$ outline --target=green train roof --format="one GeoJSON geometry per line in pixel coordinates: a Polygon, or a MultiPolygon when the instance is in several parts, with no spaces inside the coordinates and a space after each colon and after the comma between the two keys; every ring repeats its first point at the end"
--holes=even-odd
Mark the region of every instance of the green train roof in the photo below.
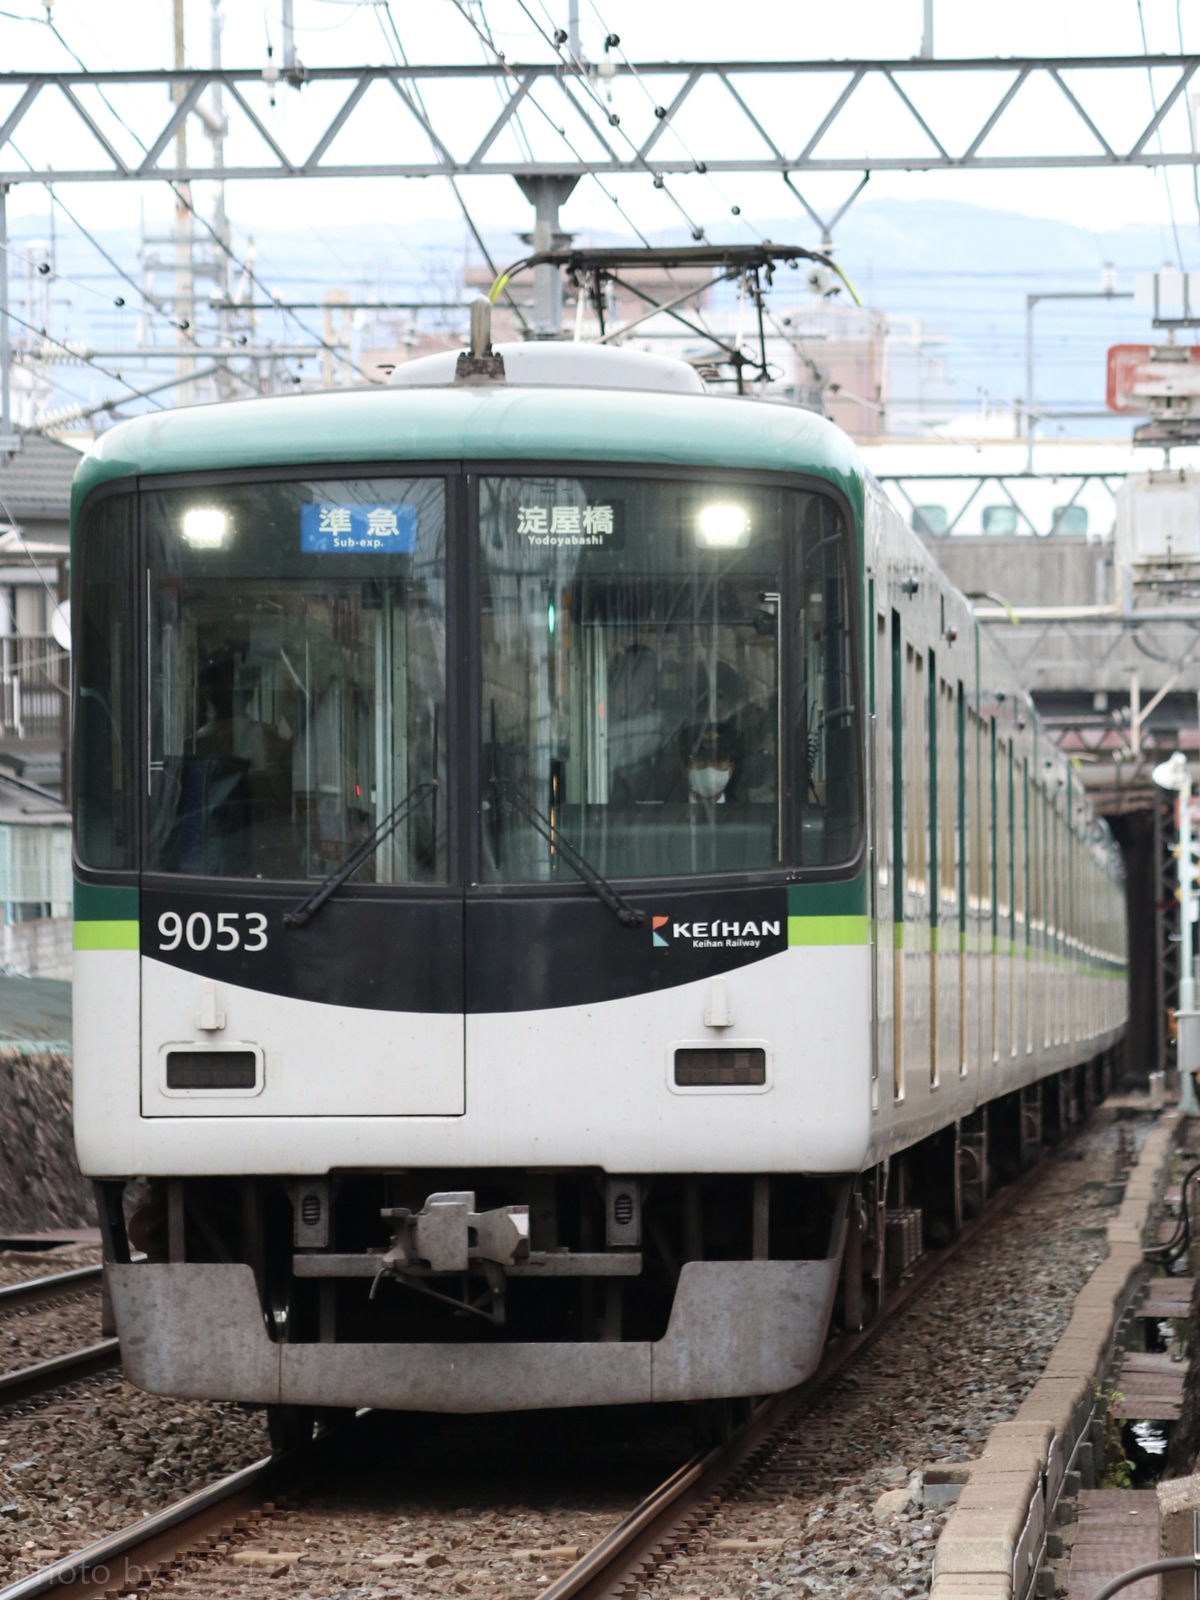
{"type": "Polygon", "coordinates": [[[76,469],[73,510],[96,485],[128,476],[362,461],[449,460],[560,460],[803,472],[822,477],[843,490],[857,514],[862,508],[862,466],[852,441],[828,420],[795,406],[708,395],[696,396],[610,389],[448,386],[444,387],[357,389],[226,402],[147,414],[115,426],[99,438],[76,469]]]}

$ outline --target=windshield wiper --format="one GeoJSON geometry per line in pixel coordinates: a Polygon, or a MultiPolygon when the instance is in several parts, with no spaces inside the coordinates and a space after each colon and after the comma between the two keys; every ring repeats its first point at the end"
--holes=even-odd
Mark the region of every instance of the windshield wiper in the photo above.
{"type": "Polygon", "coordinates": [[[516,784],[493,774],[489,782],[499,804],[507,803],[523,817],[529,825],[555,849],[567,864],[625,927],[639,927],[645,923],[647,913],[635,907],[607,882],[575,848],[556,825],[537,808],[525,792],[516,784]]]}
{"type": "Polygon", "coordinates": [[[406,794],[378,824],[371,835],[360,843],[346,860],[323,880],[305,900],[292,910],[284,914],[283,923],[288,928],[300,928],[306,925],[339,887],[349,879],[368,858],[395,830],[404,819],[411,807],[427,796],[436,796],[439,786],[437,778],[418,784],[406,794]]]}

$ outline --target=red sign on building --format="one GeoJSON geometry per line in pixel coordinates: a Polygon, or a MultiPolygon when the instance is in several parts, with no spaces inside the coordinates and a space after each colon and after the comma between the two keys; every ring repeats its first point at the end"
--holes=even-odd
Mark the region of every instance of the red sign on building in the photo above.
{"type": "Polygon", "coordinates": [[[1200,345],[1175,345],[1118,344],[1108,349],[1106,405],[1111,412],[1141,416],[1181,416],[1200,415],[1200,345]]]}

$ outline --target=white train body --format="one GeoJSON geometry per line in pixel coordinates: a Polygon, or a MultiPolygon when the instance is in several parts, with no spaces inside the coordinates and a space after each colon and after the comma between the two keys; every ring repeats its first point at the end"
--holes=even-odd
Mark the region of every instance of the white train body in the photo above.
{"type": "MultiPolygon", "coordinates": [[[[813,1370],[833,1315],[854,1323],[889,1273],[888,1220],[917,1209],[936,1243],[997,1166],[1017,1162],[1097,1088],[1125,1026],[1124,908],[1113,846],[968,610],[861,470],[849,441],[810,414],[705,395],[507,387],[314,397],[203,409],[112,430],[81,469],[76,564],[78,645],[81,809],[75,983],[75,1121],[81,1167],[97,1182],[126,1373],[148,1390],[300,1407],[364,1405],[459,1410],[745,1395],[789,1386],[813,1370]],[[222,607],[193,575],[201,555],[161,556],[172,506],[212,509],[293,481],[372,485],[362,503],[406,505],[388,481],[446,473],[447,570],[415,605],[412,572],[368,604],[364,548],[330,614],[329,662],[407,655],[413,682],[428,669],[431,608],[445,604],[447,661],[477,661],[431,719],[345,691],[341,727],[358,718],[372,774],[349,832],[302,874],[282,865],[296,828],[327,840],[334,780],[320,778],[321,672],[294,644],[300,602],[258,598],[215,647],[222,607]],[[809,499],[781,514],[810,554],[783,556],[778,590],[712,577],[712,616],[677,643],[670,590],[595,573],[635,561],[638,507],[673,505],[696,478],[754,500],[757,529],[778,491],[830,498],[844,570],[806,533],[809,499]],[[628,541],[558,588],[521,570],[514,583],[471,571],[472,517],[504,473],[598,505],[595,482],[619,469],[628,541]],[[676,798],[665,757],[650,775],[668,798],[638,799],[616,768],[618,682],[652,657],[660,678],[703,638],[694,679],[670,692],[708,696],[706,717],[682,719],[737,795],[676,798]],[[532,603],[546,611],[548,700],[529,725],[591,703],[587,760],[560,738],[542,772],[502,721],[514,655],[497,618],[524,617],[532,603]],[[312,909],[313,894],[400,809],[404,824],[374,844],[366,887],[352,875],[312,909]],[[385,795],[383,745],[405,717],[405,773],[385,795]],[[260,857],[220,855],[269,812],[274,830],[260,857]],[[423,759],[430,826],[413,831],[412,772],[423,759]],[[836,615],[843,617],[845,690],[830,688],[836,615]],[[711,855],[690,875],[678,866],[683,835],[711,855]],[[242,695],[217,746],[222,683],[242,695]],[[804,682],[804,731],[789,726],[791,684],[804,682]],[[116,638],[149,640],[149,652],[125,662],[116,638]],[[636,589],[645,613],[634,631],[624,618],[636,589]]],[[[305,559],[342,561],[303,531],[305,559]]]]}

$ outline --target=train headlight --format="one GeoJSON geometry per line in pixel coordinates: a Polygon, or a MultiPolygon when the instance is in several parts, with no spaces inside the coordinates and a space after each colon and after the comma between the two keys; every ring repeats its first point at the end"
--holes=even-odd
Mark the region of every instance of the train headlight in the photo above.
{"type": "Polygon", "coordinates": [[[750,524],[748,515],[744,507],[729,503],[714,503],[702,507],[699,513],[696,534],[697,543],[702,547],[712,549],[742,549],[748,546],[750,538],[750,524]]]}
{"type": "Polygon", "coordinates": [[[188,544],[197,549],[218,549],[225,543],[228,519],[225,512],[221,509],[196,507],[184,513],[182,525],[183,537],[188,544]]]}

